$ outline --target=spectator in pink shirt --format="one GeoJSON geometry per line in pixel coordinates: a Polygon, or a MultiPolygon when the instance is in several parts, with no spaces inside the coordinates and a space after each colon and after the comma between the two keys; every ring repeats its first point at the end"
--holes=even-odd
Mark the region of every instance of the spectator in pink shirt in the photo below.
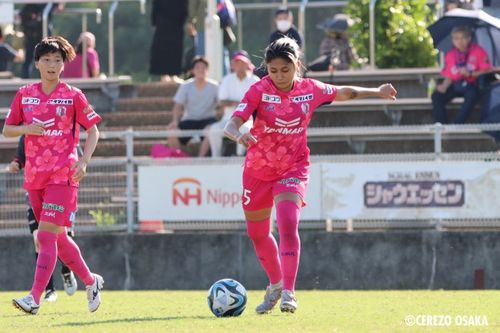
{"type": "Polygon", "coordinates": [[[100,67],[98,54],[95,48],[95,37],[93,33],[87,32],[83,32],[80,36],[78,40],[77,45],[75,49],[76,53],[75,59],[65,65],[65,69],[63,75],[64,78],[95,78],[99,77],[100,71],[100,67]],[[82,63],[83,59],[83,42],[85,39],[87,46],[87,72],[84,72],[82,63]]]}
{"type": "Polygon", "coordinates": [[[463,96],[464,101],[457,116],[453,119],[452,123],[464,123],[471,113],[476,103],[480,97],[479,89],[477,83],[477,77],[492,70],[486,51],[472,41],[470,28],[464,26],[457,26],[452,31],[452,42],[454,47],[445,55],[445,64],[441,74],[444,78],[443,82],[436,86],[436,91],[432,94],[433,112],[434,120],[443,124],[449,123],[446,106],[453,98],[463,96]]]}

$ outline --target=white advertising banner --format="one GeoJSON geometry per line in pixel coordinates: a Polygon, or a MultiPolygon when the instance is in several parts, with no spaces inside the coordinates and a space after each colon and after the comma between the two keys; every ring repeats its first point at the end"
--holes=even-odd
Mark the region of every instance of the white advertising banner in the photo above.
{"type": "MultiPolygon", "coordinates": [[[[245,219],[241,205],[242,181],[242,166],[238,164],[227,164],[223,165],[190,165],[168,166],[139,166],[139,220],[185,221],[198,220],[210,221],[239,220],[245,219]]],[[[311,169],[311,178],[306,199],[308,204],[302,212],[302,219],[316,220],[321,218],[321,192],[320,165],[313,165],[311,169]]]]}
{"type": "Polygon", "coordinates": [[[325,218],[340,219],[413,219],[452,218],[496,218],[500,216],[500,207],[498,203],[500,192],[500,162],[469,162],[449,162],[383,162],[323,164],[323,206],[325,210],[325,218]]]}

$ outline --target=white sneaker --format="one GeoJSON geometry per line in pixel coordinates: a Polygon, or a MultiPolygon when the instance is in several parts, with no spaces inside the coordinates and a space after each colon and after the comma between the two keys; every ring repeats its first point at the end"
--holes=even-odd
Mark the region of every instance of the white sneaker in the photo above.
{"type": "Polygon", "coordinates": [[[70,273],[61,274],[62,279],[65,292],[70,296],[74,295],[77,290],[78,286],[77,281],[72,271],[68,272],[70,273]]]}
{"type": "Polygon", "coordinates": [[[28,314],[33,314],[33,315],[37,314],[38,310],[39,310],[39,306],[35,301],[32,295],[30,293],[30,295],[20,298],[16,298],[12,300],[13,302],[14,307],[15,307],[28,314]]]}
{"type": "Polygon", "coordinates": [[[95,312],[98,308],[101,302],[100,295],[100,291],[103,287],[104,282],[103,278],[100,275],[96,274],[92,274],[95,278],[94,284],[86,286],[87,297],[88,301],[88,308],[90,312],[95,312]]]}
{"type": "Polygon", "coordinates": [[[282,288],[280,287],[272,289],[271,290],[271,286],[266,287],[266,293],[264,297],[264,301],[259,305],[256,308],[256,312],[259,314],[264,314],[270,312],[274,307],[277,303],[278,301],[281,297],[282,292],[282,288]]]}
{"type": "Polygon", "coordinates": [[[55,302],[57,299],[57,294],[55,290],[46,290],[45,295],[43,299],[43,301],[48,302],[55,302]]]}
{"type": "Polygon", "coordinates": [[[294,293],[292,291],[288,290],[283,290],[282,293],[280,309],[281,309],[281,312],[289,312],[294,313],[298,307],[297,300],[294,293]]]}

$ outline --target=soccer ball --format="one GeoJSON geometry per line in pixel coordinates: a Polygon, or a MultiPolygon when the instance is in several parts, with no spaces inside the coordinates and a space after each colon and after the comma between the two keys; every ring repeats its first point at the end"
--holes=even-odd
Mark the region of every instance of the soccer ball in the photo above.
{"type": "Polygon", "coordinates": [[[245,309],[247,300],[246,291],[242,284],[235,280],[226,278],[218,281],[213,284],[208,291],[208,305],[213,314],[218,317],[238,316],[242,314],[245,309]]]}

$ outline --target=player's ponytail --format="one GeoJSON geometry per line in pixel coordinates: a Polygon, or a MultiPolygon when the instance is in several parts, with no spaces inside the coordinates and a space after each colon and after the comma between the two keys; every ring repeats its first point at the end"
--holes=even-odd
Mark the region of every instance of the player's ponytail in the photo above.
{"type": "Polygon", "coordinates": [[[41,42],[36,45],[35,50],[35,56],[34,54],[35,61],[38,61],[43,55],[51,53],[60,52],[64,62],[70,61],[74,59],[76,55],[75,56],[75,51],[72,45],[64,38],[60,36],[53,36],[44,38],[41,42]]]}

